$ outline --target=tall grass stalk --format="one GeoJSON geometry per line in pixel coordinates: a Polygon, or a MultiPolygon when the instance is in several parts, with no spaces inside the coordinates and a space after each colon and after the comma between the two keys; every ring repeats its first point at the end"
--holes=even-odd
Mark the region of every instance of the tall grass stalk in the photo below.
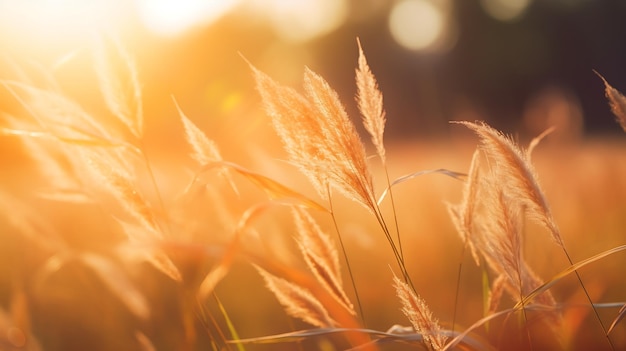
{"type": "MultiPolygon", "coordinates": [[[[10,314],[0,308],[0,334],[29,337],[39,330],[31,326],[38,308],[44,310],[73,296],[73,275],[95,280],[129,319],[129,334],[136,348],[151,351],[162,347],[149,338],[152,319],[159,315],[150,309],[153,286],[141,287],[145,267],[136,263],[148,263],[158,277],[167,279],[177,305],[174,311],[177,349],[212,348],[245,351],[247,343],[299,342],[313,338],[340,334],[353,350],[375,350],[386,342],[406,343],[437,351],[454,349],[491,350],[491,346],[473,335],[480,328],[490,334],[513,326],[521,348],[536,349],[544,346],[531,327],[537,312],[556,337],[566,308],[578,308],[587,304],[557,303],[551,288],[573,272],[612,351],[622,346],[612,337],[626,314],[624,303],[594,303],[579,273],[579,269],[626,250],[625,244],[573,263],[531,162],[531,153],[550,129],[531,141],[526,151],[510,138],[485,123],[456,121],[474,132],[480,139],[466,175],[442,169],[417,172],[391,180],[383,139],[386,120],[382,94],[357,39],[359,54],[356,72],[356,103],[384,171],[386,189],[377,197],[365,147],[336,92],[320,75],[305,67],[303,93],[281,85],[250,64],[265,109],[289,159],[308,180],[329,208],[273,179],[222,159],[216,144],[187,117],[174,99],[189,151],[186,156],[197,164],[190,184],[178,194],[198,196],[209,184],[205,173],[216,171],[236,191],[237,180],[245,179],[268,195],[229,214],[225,243],[179,244],[177,231],[191,231],[168,209],[144,135],[143,105],[138,75],[128,54],[114,42],[112,49],[98,41],[94,58],[99,85],[107,110],[115,119],[100,121],[63,94],[56,84],[50,91],[26,82],[0,81],[30,118],[22,120],[7,115],[0,135],[23,138],[25,150],[44,171],[48,165],[55,177],[46,185],[59,186],[59,193],[34,196],[75,205],[95,205],[99,215],[107,215],[106,228],[120,237],[100,248],[74,247],[69,240],[37,222],[25,202],[4,190],[0,191],[0,204],[6,213],[7,237],[28,248],[29,258],[16,257],[15,261],[25,265],[11,276],[10,314]],[[392,189],[395,185],[431,172],[465,179],[460,203],[447,205],[449,216],[463,244],[456,277],[452,330],[443,329],[411,280],[398,218],[400,210],[392,189]],[[375,230],[384,232],[382,242],[390,248],[401,273],[392,273],[392,284],[400,309],[412,327],[392,327],[386,332],[368,330],[362,291],[358,288],[353,256],[341,231],[337,208],[337,193],[353,201],[375,219],[375,230]],[[233,265],[240,259],[254,267],[287,315],[318,328],[260,337],[242,338],[236,320],[214,291],[232,271],[233,265]],[[528,218],[539,224],[562,250],[570,265],[546,282],[536,274],[523,256],[524,222],[528,218]],[[268,243],[263,250],[253,250],[247,241],[260,240],[257,220],[275,208],[290,209],[301,268],[276,253],[268,243]],[[481,270],[484,316],[460,332],[456,332],[464,262],[468,253],[481,270]],[[330,216],[340,247],[316,222],[309,209],[330,216]],[[358,314],[344,287],[339,256],[343,256],[358,309],[358,314]],[[597,311],[601,308],[619,308],[608,330],[597,311]],[[202,269],[211,261],[212,267],[205,272],[189,274],[188,262],[202,269]],[[381,204],[388,194],[394,226],[381,204]],[[206,303],[214,303],[223,318],[218,322],[206,303]],[[513,308],[500,307],[505,293],[513,300],[513,308]],[[137,170],[145,171],[149,185],[144,190],[137,170]],[[209,345],[202,345],[202,326],[207,330],[209,345]],[[493,325],[496,318],[504,318],[502,329],[493,325]],[[121,65],[117,67],[108,53],[110,49],[121,65]],[[38,141],[51,141],[51,151],[38,141]],[[117,77],[120,66],[127,81],[117,77]],[[69,286],[54,290],[60,282],[69,286]]],[[[626,130],[626,98],[598,74],[604,83],[607,99],[619,125],[626,130]]],[[[202,199],[207,206],[227,206],[225,198],[202,199]]],[[[505,333],[492,336],[498,346],[508,346],[505,333]]],[[[25,348],[39,350],[38,343],[29,340],[25,348]]],[[[571,328],[571,333],[592,331],[571,328]]]]}
{"type": "Polygon", "coordinates": [[[346,263],[346,267],[348,271],[352,287],[357,301],[357,305],[359,310],[359,317],[364,326],[367,325],[361,301],[354,277],[354,276],[348,257],[344,242],[337,221],[335,214],[332,198],[329,187],[327,187],[329,203],[330,213],[335,230],[337,234],[344,259],[346,263]]]}

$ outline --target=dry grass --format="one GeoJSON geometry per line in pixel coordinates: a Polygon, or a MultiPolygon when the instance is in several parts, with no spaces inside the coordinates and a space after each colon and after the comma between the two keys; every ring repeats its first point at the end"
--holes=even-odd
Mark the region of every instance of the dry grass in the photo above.
{"type": "MultiPolygon", "coordinates": [[[[7,167],[5,186],[0,189],[1,228],[0,269],[0,350],[156,350],[357,349],[386,350],[400,349],[465,350],[621,349],[625,347],[623,279],[626,191],[624,145],[586,142],[566,147],[534,140],[525,151],[518,143],[482,122],[458,122],[478,135],[478,147],[473,139],[384,146],[385,116],[383,98],[360,45],[356,72],[357,104],[379,162],[369,162],[367,150],[336,92],[317,73],[305,68],[303,93],[281,85],[250,64],[266,112],[289,157],[286,174],[262,174],[225,160],[217,146],[174,102],[181,120],[180,155],[167,159],[151,153],[145,139],[143,107],[138,75],[128,54],[115,43],[101,42],[94,49],[95,65],[109,119],[91,115],[59,90],[5,79],[1,84],[23,108],[23,116],[4,115],[0,129],[6,148],[19,148],[22,167],[7,167]],[[439,168],[468,171],[466,176],[445,169],[429,176],[415,171],[439,168]],[[297,180],[296,169],[313,186],[297,180]]],[[[604,80],[609,103],[623,127],[623,96],[604,80]]],[[[258,156],[255,163],[267,165],[274,161],[258,156]]]]}

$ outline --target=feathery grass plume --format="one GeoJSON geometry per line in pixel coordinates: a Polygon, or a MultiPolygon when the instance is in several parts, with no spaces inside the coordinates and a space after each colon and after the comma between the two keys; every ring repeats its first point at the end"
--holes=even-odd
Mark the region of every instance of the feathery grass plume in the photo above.
{"type": "Polygon", "coordinates": [[[519,296],[521,289],[521,272],[522,268],[521,239],[522,223],[523,219],[522,212],[522,206],[512,201],[504,194],[503,189],[496,186],[487,190],[490,194],[485,194],[487,202],[485,205],[486,213],[484,227],[480,234],[476,236],[477,242],[476,246],[494,269],[497,273],[506,275],[509,279],[510,284],[520,288],[515,293],[519,296]]]}
{"type": "Polygon", "coordinates": [[[105,102],[111,113],[127,126],[130,132],[137,138],[141,138],[143,131],[143,110],[141,88],[138,79],[137,71],[132,60],[128,54],[117,41],[111,40],[116,53],[120,62],[114,62],[110,56],[105,43],[103,39],[95,40],[94,55],[94,61],[97,75],[105,102]],[[128,82],[123,82],[117,78],[120,76],[116,71],[116,64],[122,65],[128,76],[128,82]]]}
{"type": "Polygon", "coordinates": [[[617,121],[626,133],[626,97],[619,91],[611,86],[604,77],[594,70],[594,72],[603,82],[605,86],[605,94],[610,104],[611,110],[615,117],[617,121]]]}
{"type": "Polygon", "coordinates": [[[523,204],[530,217],[536,220],[549,230],[553,239],[561,248],[565,249],[563,241],[556,223],[553,218],[547,201],[539,185],[536,173],[525,154],[520,148],[509,139],[491,127],[483,123],[476,123],[461,121],[456,123],[462,124],[475,132],[480,138],[480,148],[491,161],[493,161],[498,182],[503,182],[507,193],[510,194],[510,198],[523,204]]]}
{"type": "MultiPolygon", "coordinates": [[[[522,152],[516,144],[496,130],[483,123],[461,122],[452,122],[462,124],[472,130],[481,138],[481,149],[495,165],[498,181],[503,183],[503,187],[511,199],[523,205],[526,213],[533,219],[548,228],[554,241],[561,247],[570,265],[574,264],[565,246],[557,226],[551,214],[547,201],[540,188],[536,174],[528,158],[528,153],[522,152]]],[[[613,343],[578,272],[574,272],[601,328],[611,349],[615,350],[613,343]]],[[[543,297],[549,300],[543,303],[550,303],[549,298],[543,297]]]]}
{"type": "MultiPolygon", "coordinates": [[[[382,93],[379,89],[376,79],[370,69],[365,56],[359,39],[357,37],[357,42],[359,51],[358,66],[356,70],[357,100],[358,107],[362,117],[363,125],[370,135],[372,142],[383,165],[387,184],[387,188],[380,199],[389,191],[393,216],[397,238],[397,250],[381,214],[378,219],[389,242],[397,256],[398,263],[403,267],[404,256],[394,197],[391,189],[392,185],[390,179],[388,169],[386,166],[386,152],[383,140],[386,121],[382,93]]],[[[408,275],[404,271],[405,279],[409,280],[408,275]]],[[[376,205],[381,203],[377,200],[376,205]]]]}
{"type": "Polygon", "coordinates": [[[498,306],[500,302],[507,283],[507,278],[505,274],[500,274],[493,282],[490,290],[488,296],[486,309],[486,316],[491,315],[497,312],[498,306]]]}
{"type": "MultiPolygon", "coordinates": [[[[516,300],[529,293],[543,283],[526,263],[522,255],[522,225],[523,221],[522,206],[514,202],[504,193],[504,189],[494,186],[485,192],[487,202],[485,206],[487,211],[484,229],[477,237],[478,241],[477,246],[494,271],[507,277],[508,281],[506,285],[512,297],[516,300]]],[[[538,301],[549,306],[554,306],[555,302],[550,292],[546,291],[543,295],[536,296],[538,301]]],[[[494,179],[489,182],[493,183],[494,179]]]]}
{"type": "Polygon", "coordinates": [[[206,165],[212,162],[221,161],[222,158],[216,143],[208,138],[205,133],[200,130],[184,113],[174,98],[174,102],[184,127],[185,135],[186,140],[193,150],[191,157],[201,165],[206,165]]]}
{"type": "Polygon", "coordinates": [[[342,287],[342,280],[339,262],[338,253],[330,237],[325,233],[321,229],[311,216],[302,208],[294,206],[292,210],[297,230],[296,240],[307,265],[321,285],[348,311],[353,315],[356,315],[353,304],[350,301],[342,287]]]}
{"type": "MultiPolygon", "coordinates": [[[[139,190],[133,172],[120,154],[112,153],[104,153],[96,148],[77,148],[76,159],[72,162],[84,162],[82,173],[87,179],[83,180],[88,187],[91,180],[92,184],[98,184],[103,194],[98,194],[98,188],[87,188],[92,196],[104,195],[109,196],[116,201],[130,218],[118,218],[130,243],[151,247],[154,241],[162,239],[163,233],[156,215],[152,207],[139,190]]],[[[168,256],[160,250],[154,249],[141,248],[135,252],[126,252],[131,257],[142,259],[175,281],[181,281],[180,272],[168,256]]]]}
{"type": "Polygon", "coordinates": [[[99,150],[91,148],[79,148],[78,153],[82,159],[86,164],[86,170],[93,180],[111,195],[127,212],[132,217],[138,221],[138,225],[151,236],[161,237],[161,233],[157,219],[150,206],[142,194],[138,190],[135,179],[124,160],[113,154],[99,152],[99,150]]]}
{"type": "MultiPolygon", "coordinates": [[[[183,276],[170,257],[159,247],[153,243],[151,238],[140,240],[134,236],[129,238],[127,245],[119,246],[116,251],[124,261],[133,263],[140,262],[145,262],[149,264],[155,269],[162,273],[167,277],[176,282],[183,282],[183,276]]],[[[128,223],[121,223],[124,229],[126,234],[136,232],[141,230],[141,228],[133,228],[129,229],[128,223]]]]}
{"type": "Polygon", "coordinates": [[[336,160],[330,159],[329,168],[331,183],[349,197],[359,201],[366,207],[375,212],[376,200],[371,175],[367,162],[367,158],[364,146],[353,124],[347,114],[336,93],[323,78],[306,67],[304,79],[304,86],[306,95],[314,107],[316,116],[322,116],[322,135],[327,143],[326,154],[331,155],[336,155],[336,160]]]}
{"type": "Polygon", "coordinates": [[[421,333],[428,346],[434,350],[440,350],[444,349],[447,339],[442,330],[437,320],[432,315],[432,313],[423,299],[417,295],[408,284],[401,280],[394,274],[394,285],[396,293],[402,304],[402,311],[409,320],[416,332],[421,333]]]}
{"type": "Polygon", "coordinates": [[[268,289],[276,296],[280,303],[284,306],[287,313],[293,317],[298,318],[312,325],[322,328],[336,327],[336,322],[332,320],[325,308],[309,291],[299,286],[284,279],[275,276],[255,265],[255,267],[263,278],[268,289]]]}
{"type": "Polygon", "coordinates": [[[326,198],[326,185],[328,181],[328,177],[322,168],[324,164],[326,148],[319,136],[322,135],[321,126],[321,121],[315,117],[309,102],[300,94],[291,88],[282,86],[250,64],[255,77],[257,88],[261,96],[266,113],[271,117],[271,121],[285,148],[291,161],[307,176],[314,187],[322,197],[326,198]]]}
{"type": "MultiPolygon", "coordinates": [[[[196,126],[184,113],[175,99],[173,99],[178,112],[184,127],[186,142],[192,147],[193,151],[191,157],[202,166],[205,166],[213,163],[222,161],[222,157],[216,143],[207,137],[205,133],[196,126]]],[[[228,170],[224,170],[219,173],[226,178],[232,188],[236,191],[237,188],[228,170]]]]}
{"type": "Polygon", "coordinates": [[[356,71],[357,101],[359,110],[363,118],[364,126],[371,136],[373,145],[375,146],[378,154],[383,163],[387,160],[383,140],[383,136],[386,122],[385,113],[383,106],[383,97],[375,77],[369,67],[360,42],[357,38],[359,51],[358,66],[356,71]]]}
{"type": "Polygon", "coordinates": [[[95,140],[81,139],[69,139],[51,134],[46,131],[34,131],[42,127],[32,125],[33,121],[26,121],[22,118],[2,113],[2,120],[9,127],[0,127],[0,134],[20,137],[22,145],[37,167],[37,173],[43,175],[50,190],[45,196],[59,198],[61,194],[69,195],[72,191],[77,199],[81,192],[84,198],[88,197],[81,189],[81,182],[80,177],[77,173],[77,168],[82,165],[74,163],[71,158],[73,154],[67,151],[67,145],[102,146],[116,148],[111,144],[107,145],[95,140]]]}
{"type": "Polygon", "coordinates": [[[476,208],[479,202],[479,178],[480,174],[479,169],[480,162],[479,160],[480,154],[478,150],[474,151],[467,177],[464,183],[461,202],[456,205],[448,204],[448,210],[454,225],[465,245],[469,246],[473,259],[478,266],[480,261],[472,236],[474,229],[474,219],[476,215],[476,208]]]}
{"type": "Polygon", "coordinates": [[[344,110],[336,94],[323,79],[307,68],[305,72],[305,84],[306,98],[291,88],[281,86],[264,73],[251,66],[266,111],[271,118],[274,128],[281,139],[291,162],[295,164],[309,179],[321,197],[327,198],[327,184],[331,185],[346,196],[360,203],[370,210],[375,211],[375,201],[371,176],[367,165],[365,150],[355,129],[344,110]]]}
{"type": "Polygon", "coordinates": [[[85,111],[80,105],[58,92],[46,90],[18,82],[0,81],[4,86],[37,123],[39,128],[61,139],[70,139],[105,140],[114,143],[118,141],[123,145],[122,138],[116,132],[115,128],[106,125],[100,120],[85,111]]]}

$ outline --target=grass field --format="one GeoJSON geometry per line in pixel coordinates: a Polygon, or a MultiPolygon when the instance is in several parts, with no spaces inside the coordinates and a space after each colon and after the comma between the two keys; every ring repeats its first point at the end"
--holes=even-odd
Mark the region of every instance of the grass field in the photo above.
{"type": "MultiPolygon", "coordinates": [[[[144,132],[140,85],[130,64],[120,78],[112,74],[105,60],[95,62],[106,109],[100,117],[84,112],[78,102],[49,87],[38,87],[26,81],[3,80],[3,90],[21,108],[2,117],[0,144],[2,166],[0,196],[0,350],[341,350],[345,349],[578,350],[617,350],[626,348],[626,328],[623,323],[626,212],[626,143],[623,135],[567,140],[546,136],[529,155],[523,153],[530,140],[516,142],[482,123],[451,124],[451,135],[431,140],[383,141],[384,112],[375,80],[362,55],[358,64],[359,107],[372,141],[354,128],[360,117],[348,118],[331,87],[313,71],[305,71],[304,89],[283,87],[252,67],[262,104],[255,115],[268,129],[242,144],[215,144],[185,113],[185,105],[172,118],[172,135],[160,140],[144,132]],[[377,201],[389,183],[400,180],[378,205],[377,201]]],[[[606,90],[611,103],[617,107],[624,99],[615,91],[606,90]]]]}

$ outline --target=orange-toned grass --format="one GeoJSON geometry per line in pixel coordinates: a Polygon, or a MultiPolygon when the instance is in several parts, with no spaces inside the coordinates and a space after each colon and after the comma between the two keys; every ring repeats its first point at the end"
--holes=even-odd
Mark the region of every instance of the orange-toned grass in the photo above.
{"type": "MultiPolygon", "coordinates": [[[[26,110],[28,118],[5,117],[2,137],[23,139],[23,158],[34,156],[26,174],[39,173],[38,177],[10,180],[15,187],[0,190],[0,204],[6,215],[0,218],[1,306],[14,305],[0,332],[2,346],[53,349],[200,349],[256,348],[254,337],[265,335],[272,349],[292,349],[298,342],[305,348],[333,349],[386,347],[372,342],[375,338],[396,345],[444,349],[459,346],[471,349],[573,349],[626,347],[626,332],[620,323],[623,292],[621,249],[575,271],[578,280],[549,278],[578,261],[622,244],[626,193],[623,145],[579,143],[536,147],[537,169],[517,143],[483,123],[460,122],[479,134],[479,149],[489,162],[470,156],[476,142],[452,141],[383,145],[384,113],[381,94],[360,49],[357,74],[358,104],[383,166],[380,170],[369,164],[366,151],[337,94],[322,77],[305,68],[303,94],[282,86],[253,67],[263,102],[292,162],[309,179],[320,198],[328,201],[328,208],[304,193],[310,184],[294,180],[285,185],[273,179],[286,175],[257,173],[223,160],[212,141],[178,109],[183,126],[180,142],[188,142],[181,155],[198,163],[185,175],[174,170],[185,162],[149,154],[150,146],[145,143],[140,89],[132,65],[128,65],[130,96],[125,95],[104,60],[98,63],[104,99],[114,119],[106,122],[90,115],[63,94],[14,82],[2,82],[26,110]],[[433,174],[399,182],[394,188],[395,197],[379,206],[375,196],[395,178],[422,169],[470,170],[465,187],[458,180],[433,174]],[[354,267],[348,272],[356,291],[343,289],[344,273],[334,243],[335,234],[354,267]],[[561,249],[568,242],[568,261],[555,259],[554,248],[539,235],[546,227],[561,249]],[[207,173],[227,169],[238,190],[216,185],[207,173]],[[456,258],[468,242],[475,252],[474,260],[462,258],[468,269],[458,278],[456,258]],[[79,207],[89,209],[90,219],[73,228],[74,220],[58,222],[59,214],[71,219],[79,207]],[[399,251],[385,222],[393,217],[404,243],[399,251]],[[170,213],[190,195],[200,211],[170,213]],[[609,346],[594,325],[593,313],[610,328],[609,346]],[[524,298],[545,281],[555,284],[531,301],[524,298]],[[159,180],[169,178],[179,189],[162,195],[159,180]],[[281,336],[282,332],[312,328],[288,318],[284,312],[318,328],[281,336]],[[79,246],[77,238],[91,232],[97,244],[79,246]],[[579,283],[584,280],[587,300],[605,303],[591,308],[581,296],[579,283]],[[401,308],[413,326],[413,330],[389,327],[404,320],[401,308]],[[398,263],[402,271],[400,278],[388,273],[390,262],[398,263]],[[494,274],[475,268],[471,261],[486,262],[494,274]],[[353,295],[359,300],[359,317],[350,303],[353,295]],[[196,227],[186,224],[216,220],[216,224],[196,227]],[[211,294],[219,295],[224,304],[212,305],[211,294]],[[281,210],[292,208],[295,224],[281,210]],[[541,318],[563,312],[563,320],[541,318]],[[449,321],[457,319],[460,326],[449,330],[449,321]],[[273,244],[282,236],[286,250],[273,244]],[[502,288],[510,292],[510,301],[501,297],[502,288]],[[445,202],[460,201],[459,207],[446,207],[445,202]],[[330,193],[329,185],[347,197],[330,193]],[[524,213],[537,222],[524,222],[524,213]],[[320,210],[315,217],[304,210],[320,210]]],[[[258,163],[273,163],[272,158],[257,158],[258,163]]],[[[130,62],[125,53],[119,52],[123,62],[130,62]]]]}

